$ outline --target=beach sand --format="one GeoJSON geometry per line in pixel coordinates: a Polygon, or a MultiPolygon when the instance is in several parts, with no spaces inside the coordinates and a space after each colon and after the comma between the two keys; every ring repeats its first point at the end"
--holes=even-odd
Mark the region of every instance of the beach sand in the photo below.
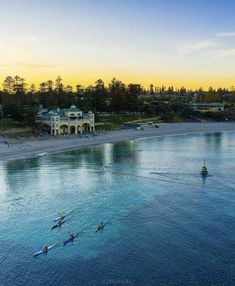
{"type": "Polygon", "coordinates": [[[5,140],[9,143],[0,142],[0,160],[18,159],[44,155],[48,153],[55,153],[68,150],[72,150],[107,143],[113,143],[123,141],[160,136],[175,135],[204,132],[212,132],[235,131],[235,123],[215,122],[211,123],[165,123],[159,124],[159,128],[145,128],[144,130],[126,129],[101,133],[96,133],[93,135],[88,134],[66,136],[35,139],[19,140],[5,140]]]}

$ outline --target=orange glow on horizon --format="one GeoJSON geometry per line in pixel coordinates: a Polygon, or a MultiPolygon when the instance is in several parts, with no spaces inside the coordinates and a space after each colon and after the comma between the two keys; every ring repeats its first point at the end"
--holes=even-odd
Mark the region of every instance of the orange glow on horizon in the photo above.
{"type": "Polygon", "coordinates": [[[173,1],[169,7],[166,1],[150,1],[151,5],[143,1],[102,1],[102,5],[97,1],[60,1],[64,5],[54,5],[53,1],[45,0],[45,6],[37,1],[21,0],[16,10],[13,1],[2,1],[0,12],[0,23],[2,28],[0,32],[0,85],[7,76],[17,75],[24,78],[29,84],[33,83],[38,87],[40,83],[49,80],[55,81],[58,75],[62,78],[64,85],[75,85],[80,84],[84,86],[93,85],[97,79],[102,79],[107,86],[113,77],[117,78],[127,84],[132,83],[140,84],[145,88],[149,88],[150,84],[157,86],[173,86],[178,89],[183,86],[188,89],[208,88],[213,87],[231,88],[235,83],[234,75],[235,67],[235,34],[231,10],[235,5],[226,5],[220,1],[211,5],[204,1],[200,0],[201,4],[191,6],[187,1],[173,1]],[[218,5],[217,10],[230,13],[220,21],[213,14],[207,12],[218,5]],[[8,20],[10,10],[12,21],[8,20]],[[171,14],[175,9],[179,12],[171,14]],[[208,9],[202,10],[203,5],[208,9]],[[45,16],[42,21],[41,15],[45,16]]]}
{"type": "Polygon", "coordinates": [[[38,89],[41,82],[46,82],[47,80],[51,80],[55,82],[56,76],[60,76],[64,85],[71,85],[75,88],[76,85],[79,84],[85,87],[89,85],[94,85],[98,79],[102,79],[107,86],[113,78],[120,80],[126,84],[132,83],[141,84],[144,88],[148,89],[152,83],[155,87],[159,87],[163,86],[167,87],[172,86],[177,89],[183,87],[194,90],[200,88],[207,89],[211,86],[214,88],[226,88],[230,89],[235,83],[233,78],[220,77],[208,78],[198,78],[193,79],[189,76],[179,77],[180,76],[175,77],[171,76],[165,77],[159,75],[155,77],[153,76],[144,76],[121,73],[97,73],[92,73],[88,71],[83,73],[79,72],[74,74],[68,74],[60,72],[55,72],[51,73],[49,72],[45,72],[38,74],[33,73],[29,72],[19,72],[14,74],[8,73],[4,75],[1,72],[0,81],[1,85],[0,90],[2,89],[2,84],[4,80],[8,75],[13,76],[17,75],[24,78],[29,87],[31,84],[35,84],[38,89]]]}

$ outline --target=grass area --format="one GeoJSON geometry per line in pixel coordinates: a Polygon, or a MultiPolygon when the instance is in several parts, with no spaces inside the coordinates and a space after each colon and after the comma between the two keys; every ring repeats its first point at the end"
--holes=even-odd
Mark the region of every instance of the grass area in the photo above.
{"type": "Polygon", "coordinates": [[[0,121],[0,123],[4,124],[5,123],[13,123],[14,121],[10,118],[2,118],[0,121]]]}
{"type": "Polygon", "coordinates": [[[144,118],[130,121],[126,123],[146,123],[150,121],[154,123],[158,123],[159,121],[159,116],[153,116],[145,118],[144,118]]]}
{"type": "Polygon", "coordinates": [[[15,129],[25,128],[27,126],[23,126],[19,125],[16,121],[15,123],[12,119],[7,119],[9,118],[0,120],[0,131],[5,131],[15,129]]]}
{"type": "Polygon", "coordinates": [[[21,139],[32,138],[33,136],[32,132],[28,131],[24,131],[20,132],[13,132],[15,133],[11,132],[11,133],[6,132],[2,133],[4,132],[1,133],[0,131],[0,136],[2,136],[9,139],[21,139]]]}
{"type": "Polygon", "coordinates": [[[103,123],[105,124],[99,123],[101,124],[96,125],[96,130],[110,130],[117,129],[121,128],[121,124],[107,124],[103,123]]]}
{"type": "Polygon", "coordinates": [[[27,133],[30,128],[25,122],[17,122],[9,118],[4,118],[0,120],[0,131],[1,135],[8,134],[8,133],[11,134],[17,133],[15,134],[22,133],[26,132],[27,133]]]}
{"type": "Polygon", "coordinates": [[[32,133],[29,127],[24,125],[21,125],[17,122],[15,122],[11,119],[4,119],[0,120],[0,136],[2,136],[6,138],[10,138],[14,139],[19,138],[27,138],[32,137],[33,134],[32,133]]]}
{"type": "Polygon", "coordinates": [[[4,131],[16,128],[15,126],[11,125],[0,125],[0,131],[4,131]]]}
{"type": "Polygon", "coordinates": [[[102,116],[101,117],[98,113],[97,118],[97,122],[102,122],[106,123],[119,124],[121,125],[125,123],[136,122],[146,120],[156,119],[156,115],[154,118],[153,115],[145,115],[147,114],[139,115],[130,115],[114,114],[102,116]]]}
{"type": "Polygon", "coordinates": [[[171,117],[167,118],[167,117],[162,119],[162,118],[157,122],[161,123],[173,123],[184,122],[184,118],[183,118],[179,116],[175,116],[171,117]]]}

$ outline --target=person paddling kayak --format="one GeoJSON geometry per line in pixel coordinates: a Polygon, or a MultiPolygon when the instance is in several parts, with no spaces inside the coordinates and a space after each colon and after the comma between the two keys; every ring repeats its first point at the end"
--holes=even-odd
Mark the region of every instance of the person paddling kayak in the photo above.
{"type": "Polygon", "coordinates": [[[44,245],[41,250],[35,253],[34,252],[34,256],[35,258],[39,256],[40,255],[44,254],[46,255],[49,251],[50,250],[57,246],[57,244],[53,244],[51,245],[47,246],[49,245],[44,245]]]}
{"type": "Polygon", "coordinates": [[[102,221],[96,229],[96,233],[97,232],[104,229],[104,228],[106,224],[105,225],[102,221]]]}
{"type": "Polygon", "coordinates": [[[62,222],[63,221],[59,220],[57,221],[57,225],[60,229],[61,228],[62,222]]]}
{"type": "Polygon", "coordinates": [[[58,228],[60,229],[62,225],[63,224],[68,221],[69,217],[67,220],[63,220],[61,219],[56,222],[51,228],[51,230],[58,228]]]}
{"type": "Polygon", "coordinates": [[[75,238],[74,234],[72,232],[69,237],[69,242],[70,240],[72,243],[75,238]]]}
{"type": "Polygon", "coordinates": [[[47,254],[48,250],[48,245],[44,245],[42,249],[45,254],[47,254]]]}
{"type": "Polygon", "coordinates": [[[63,242],[63,244],[64,246],[68,244],[70,242],[74,243],[72,242],[79,236],[79,232],[78,232],[74,234],[72,233],[70,234],[69,232],[69,238],[63,242]]]}
{"type": "Polygon", "coordinates": [[[63,218],[66,214],[66,213],[62,211],[62,212],[59,213],[60,217],[63,218]]]}

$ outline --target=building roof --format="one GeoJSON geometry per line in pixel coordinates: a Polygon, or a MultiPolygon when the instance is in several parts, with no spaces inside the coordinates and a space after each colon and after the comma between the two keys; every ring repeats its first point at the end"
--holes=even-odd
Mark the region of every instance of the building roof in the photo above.
{"type": "MultiPolygon", "coordinates": [[[[68,116],[64,114],[67,112],[80,112],[81,110],[75,106],[73,104],[70,108],[58,109],[53,109],[47,112],[43,113],[40,114],[41,118],[45,120],[50,120],[51,118],[51,116],[60,116],[60,119],[64,119],[68,118],[68,116]]],[[[82,116],[84,118],[88,118],[90,113],[91,114],[93,113],[90,111],[86,114],[83,113],[82,116]]]]}
{"type": "Polygon", "coordinates": [[[73,105],[69,108],[62,109],[65,111],[63,112],[77,112],[82,111],[74,105],[73,105]]]}
{"type": "Polygon", "coordinates": [[[224,107],[224,103],[220,103],[214,102],[211,103],[206,102],[202,103],[193,103],[192,106],[199,107],[206,107],[204,106],[209,107],[224,107]]]}
{"type": "Polygon", "coordinates": [[[64,111],[62,110],[51,110],[48,112],[44,114],[47,115],[51,117],[52,116],[65,116],[64,113],[64,111]]]}

